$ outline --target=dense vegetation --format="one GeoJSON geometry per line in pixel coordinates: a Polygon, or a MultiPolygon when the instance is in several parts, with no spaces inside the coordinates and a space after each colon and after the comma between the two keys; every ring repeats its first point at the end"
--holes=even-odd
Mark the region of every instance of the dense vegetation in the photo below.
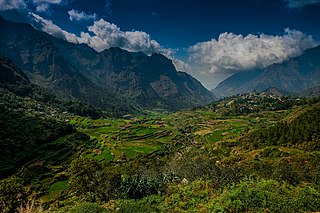
{"type": "Polygon", "coordinates": [[[250,143],[254,146],[259,146],[260,144],[264,146],[274,146],[278,145],[290,147],[295,146],[300,146],[300,148],[305,148],[311,150],[320,150],[320,140],[319,136],[320,128],[320,105],[318,104],[312,107],[305,108],[303,112],[300,112],[301,114],[295,116],[293,113],[293,118],[288,117],[287,119],[272,126],[262,129],[257,130],[257,131],[250,135],[249,139],[250,143]]]}
{"type": "Polygon", "coordinates": [[[59,111],[64,111],[78,115],[90,117],[95,118],[103,117],[107,113],[103,113],[101,109],[93,106],[89,104],[75,99],[73,100],[66,100],[59,98],[55,95],[48,91],[42,88],[32,84],[22,85],[23,84],[17,85],[0,84],[0,89],[2,93],[1,96],[1,103],[7,104],[7,107],[14,108],[18,107],[17,103],[11,101],[10,104],[12,105],[8,105],[7,101],[15,99],[28,98],[36,101],[38,105],[42,105],[43,108],[51,107],[54,108],[59,109],[59,111]]]}
{"type": "MultiPolygon", "coordinates": [[[[33,212],[231,212],[314,212],[320,210],[320,169],[319,130],[320,107],[318,99],[303,100],[264,94],[248,94],[230,98],[202,107],[181,111],[171,114],[148,112],[149,116],[141,116],[130,118],[91,118],[79,113],[61,110],[57,105],[50,105],[31,97],[19,96],[4,89],[1,98],[1,155],[0,208],[5,212],[15,212],[18,208],[25,211],[33,206],[33,212]]],[[[76,103],[80,108],[82,104],[76,103]]]]}

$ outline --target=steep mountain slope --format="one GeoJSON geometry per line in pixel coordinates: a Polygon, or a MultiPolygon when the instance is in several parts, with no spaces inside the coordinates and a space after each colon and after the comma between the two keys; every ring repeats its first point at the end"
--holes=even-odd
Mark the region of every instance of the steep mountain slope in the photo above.
{"type": "Polygon", "coordinates": [[[221,98],[222,97],[231,96],[229,95],[237,94],[237,89],[246,83],[257,77],[262,74],[262,70],[258,69],[259,70],[253,70],[245,72],[239,72],[229,77],[225,80],[220,83],[219,84],[216,88],[211,91],[216,95],[221,98]]]}
{"type": "Polygon", "coordinates": [[[279,64],[275,64],[261,70],[256,71],[250,72],[244,72],[238,73],[230,77],[221,83],[213,90],[216,94],[220,94],[222,96],[227,96],[255,90],[258,91],[262,91],[270,87],[275,87],[281,90],[297,93],[320,85],[320,46],[313,48],[305,51],[302,55],[279,64]],[[245,80],[240,80],[236,85],[235,81],[239,78],[245,80]]]}
{"type": "Polygon", "coordinates": [[[111,102],[119,102],[114,94],[118,96],[122,96],[144,107],[153,108],[162,108],[172,110],[199,105],[210,102],[215,99],[214,95],[207,90],[196,80],[188,74],[177,72],[171,60],[159,54],[155,54],[148,56],[140,52],[136,53],[132,53],[118,48],[111,48],[100,53],[83,44],[73,44],[58,39],[36,30],[28,24],[14,23],[0,18],[0,25],[1,29],[0,36],[0,54],[10,58],[20,68],[27,74],[31,81],[50,89],[58,94],[68,97],[74,97],[91,103],[97,106],[104,107],[111,102]]]}
{"type": "Polygon", "coordinates": [[[14,65],[12,61],[11,61],[7,58],[0,56],[0,83],[3,84],[29,84],[30,82],[29,78],[26,75],[26,74],[19,69],[14,65]]]}
{"type": "Polygon", "coordinates": [[[112,91],[123,94],[127,97],[133,97],[137,100],[139,104],[154,106],[168,105],[174,108],[181,108],[184,106],[190,107],[211,101],[214,99],[213,95],[208,91],[196,80],[186,73],[177,72],[171,60],[168,59],[160,54],[152,54],[151,56],[147,56],[142,53],[135,53],[133,54],[118,48],[110,48],[109,50],[105,51],[100,54],[98,63],[92,66],[93,77],[95,78],[97,83],[107,85],[112,91]],[[149,102],[150,103],[146,103],[146,97],[149,102]]]}
{"type": "Polygon", "coordinates": [[[169,107],[175,109],[197,105],[209,102],[215,99],[214,95],[205,89],[198,81],[188,74],[181,72],[177,72],[171,60],[160,54],[154,53],[150,57],[141,52],[131,52],[115,47],[106,50],[98,53],[93,50],[86,45],[77,45],[53,38],[53,42],[60,51],[69,62],[95,83],[108,89],[116,93],[119,93],[138,102],[141,105],[148,107],[169,107]]]}
{"type": "Polygon", "coordinates": [[[51,36],[36,30],[28,24],[10,22],[0,18],[0,26],[2,30],[0,32],[0,54],[9,58],[24,72],[25,72],[31,81],[50,90],[56,94],[68,98],[75,98],[103,108],[110,112],[117,114],[124,114],[134,112],[133,107],[121,98],[111,92],[96,85],[70,64],[63,56],[58,48],[57,49],[51,40],[51,36]]]}

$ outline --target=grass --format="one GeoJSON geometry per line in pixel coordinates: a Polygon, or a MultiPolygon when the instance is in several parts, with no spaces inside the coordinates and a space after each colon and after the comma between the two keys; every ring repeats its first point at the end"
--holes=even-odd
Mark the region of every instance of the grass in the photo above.
{"type": "Polygon", "coordinates": [[[67,189],[68,180],[64,180],[66,181],[59,181],[55,183],[50,186],[49,191],[50,193],[55,192],[60,192],[66,189],[67,189]]]}
{"type": "Polygon", "coordinates": [[[44,202],[50,201],[51,200],[59,195],[60,193],[68,188],[68,180],[63,180],[65,181],[59,181],[52,184],[49,188],[47,192],[48,192],[48,194],[41,197],[40,200],[42,200],[44,202]]]}

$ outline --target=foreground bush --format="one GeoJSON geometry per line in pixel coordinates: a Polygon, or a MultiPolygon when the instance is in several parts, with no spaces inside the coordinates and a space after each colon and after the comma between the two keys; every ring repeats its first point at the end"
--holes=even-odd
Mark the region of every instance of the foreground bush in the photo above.
{"type": "Polygon", "coordinates": [[[85,203],[81,204],[72,208],[72,209],[67,212],[69,213],[107,213],[108,211],[104,208],[95,203],[85,203]]]}
{"type": "Polygon", "coordinates": [[[6,213],[15,212],[20,205],[25,199],[26,198],[26,194],[22,184],[22,179],[19,178],[14,176],[11,176],[11,177],[4,179],[0,181],[0,211],[6,213]]]}
{"type": "Polygon", "coordinates": [[[167,212],[208,212],[208,202],[214,197],[215,193],[215,185],[213,182],[200,179],[187,184],[187,181],[181,183],[177,185],[172,185],[168,187],[167,192],[165,196],[165,201],[163,205],[167,212]]]}
{"type": "Polygon", "coordinates": [[[155,212],[168,212],[161,204],[163,201],[162,197],[158,195],[151,195],[138,200],[131,199],[125,200],[120,200],[117,206],[117,212],[122,213],[126,213],[155,212]]]}
{"type": "Polygon", "coordinates": [[[227,188],[223,193],[219,195],[218,199],[213,200],[210,209],[214,212],[266,212],[264,211],[273,212],[315,212],[320,210],[320,192],[312,187],[308,186],[304,187],[295,187],[284,182],[281,183],[274,180],[264,180],[264,179],[257,181],[250,179],[244,179],[239,184],[235,184],[227,188]]]}

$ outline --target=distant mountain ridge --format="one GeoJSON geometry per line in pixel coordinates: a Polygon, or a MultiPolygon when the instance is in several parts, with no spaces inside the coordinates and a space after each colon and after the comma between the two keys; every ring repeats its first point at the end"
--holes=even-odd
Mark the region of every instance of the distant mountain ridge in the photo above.
{"type": "Polygon", "coordinates": [[[288,60],[280,64],[274,64],[266,68],[257,70],[240,72],[233,75],[222,82],[214,89],[212,91],[218,96],[222,97],[254,91],[262,91],[274,86],[280,90],[292,93],[298,93],[303,91],[320,85],[320,46],[317,47],[306,50],[302,55],[288,60]]]}
{"type": "Polygon", "coordinates": [[[301,97],[308,97],[310,98],[315,97],[319,97],[320,95],[320,86],[316,86],[318,87],[314,87],[307,90],[303,91],[298,94],[301,97]]]}
{"type": "Polygon", "coordinates": [[[281,90],[275,87],[270,87],[265,90],[263,92],[274,95],[279,96],[293,96],[297,95],[295,93],[291,93],[283,90],[281,90]]]}
{"type": "Polygon", "coordinates": [[[11,59],[20,69],[24,71],[32,82],[50,89],[56,93],[65,97],[76,98],[100,107],[107,105],[111,98],[121,102],[122,97],[137,105],[148,108],[160,108],[170,110],[174,110],[201,105],[209,102],[215,100],[215,96],[201,85],[201,83],[186,73],[178,72],[170,60],[164,56],[156,53],[148,56],[140,52],[134,53],[123,50],[119,48],[111,48],[99,53],[84,44],[73,44],[53,37],[43,32],[37,31],[30,24],[16,23],[5,20],[0,17],[0,54],[11,59]]]}

